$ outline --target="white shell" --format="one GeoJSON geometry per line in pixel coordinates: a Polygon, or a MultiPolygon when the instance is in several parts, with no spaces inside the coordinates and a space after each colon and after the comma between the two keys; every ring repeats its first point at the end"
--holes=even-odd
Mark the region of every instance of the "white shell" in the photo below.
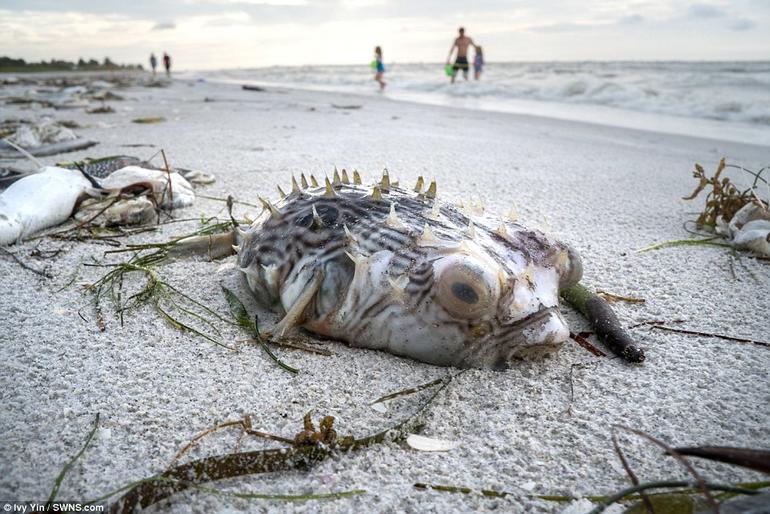
{"type": "Polygon", "coordinates": [[[410,434],[406,440],[407,444],[412,448],[416,450],[430,452],[441,452],[453,450],[459,446],[459,442],[432,438],[427,437],[415,434],[410,434]]]}
{"type": "Polygon", "coordinates": [[[387,405],[383,402],[378,402],[370,405],[371,408],[376,411],[383,414],[387,413],[389,409],[388,409],[387,405]]]}

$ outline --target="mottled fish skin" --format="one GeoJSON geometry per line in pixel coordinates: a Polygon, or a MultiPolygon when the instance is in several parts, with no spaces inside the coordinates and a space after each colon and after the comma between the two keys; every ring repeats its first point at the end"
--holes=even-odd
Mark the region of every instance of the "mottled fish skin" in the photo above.
{"type": "MultiPolygon", "coordinates": [[[[274,205],[267,203],[264,211],[240,237],[238,263],[258,301],[275,310],[289,313],[298,304],[302,313],[295,323],[312,332],[347,342],[354,346],[378,349],[437,365],[503,369],[515,358],[543,355],[555,350],[570,334],[559,312],[558,290],[577,283],[583,271],[578,255],[567,246],[512,221],[470,214],[435,199],[435,183],[426,191],[415,192],[392,186],[387,175],[374,189],[338,180],[324,187],[300,187],[294,180],[292,192],[274,205]],[[305,306],[302,295],[317,286],[317,292],[305,306]]],[[[415,190],[422,190],[422,178],[415,190]]]]}

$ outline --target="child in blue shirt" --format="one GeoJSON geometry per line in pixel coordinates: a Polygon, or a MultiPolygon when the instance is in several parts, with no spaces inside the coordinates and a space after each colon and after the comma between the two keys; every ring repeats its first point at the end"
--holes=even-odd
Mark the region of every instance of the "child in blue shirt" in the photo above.
{"type": "Polygon", "coordinates": [[[375,56],[376,72],[374,80],[378,82],[380,86],[380,90],[383,90],[386,84],[383,79],[384,74],[385,70],[383,62],[382,51],[380,46],[375,47],[375,56]]]}

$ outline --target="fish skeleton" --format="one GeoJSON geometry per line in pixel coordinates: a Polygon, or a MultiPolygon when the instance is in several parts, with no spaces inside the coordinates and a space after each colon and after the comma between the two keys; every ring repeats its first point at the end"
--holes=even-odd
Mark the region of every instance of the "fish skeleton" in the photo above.
{"type": "Polygon", "coordinates": [[[436,183],[419,179],[412,191],[391,182],[387,171],[374,187],[364,187],[358,173],[337,172],[321,186],[313,176],[292,180],[292,191],[275,204],[262,199],[264,210],[246,230],[239,230],[236,260],[258,302],[285,315],[269,334],[279,339],[295,326],[358,347],[382,350],[436,365],[504,369],[515,359],[535,357],[554,352],[569,336],[568,327],[559,310],[559,291],[577,284],[583,274],[579,255],[567,245],[509,219],[494,218],[480,212],[470,213],[436,199],[436,183]]]}

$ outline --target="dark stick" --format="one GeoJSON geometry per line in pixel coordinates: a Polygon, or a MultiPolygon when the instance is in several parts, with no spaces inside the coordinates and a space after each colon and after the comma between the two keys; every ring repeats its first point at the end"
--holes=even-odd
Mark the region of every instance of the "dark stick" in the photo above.
{"type": "Polygon", "coordinates": [[[9,251],[4,248],[0,248],[4,254],[8,255],[18,264],[23,268],[46,278],[54,278],[51,274],[46,271],[42,271],[30,266],[25,263],[14,253],[9,251]]]}
{"type": "Polygon", "coordinates": [[[770,347],[770,343],[761,341],[718,334],[692,330],[680,329],[653,324],[650,328],[655,329],[697,336],[712,337],[738,342],[749,343],[770,347]]]}
{"type": "Polygon", "coordinates": [[[770,450],[752,449],[745,448],[704,446],[702,447],[693,447],[675,448],[674,451],[681,455],[696,457],[732,464],[770,474],[770,450]]]}
{"type": "Polygon", "coordinates": [[[630,335],[623,329],[617,317],[607,302],[580,284],[578,284],[561,292],[562,298],[587,318],[592,328],[601,341],[614,353],[628,362],[641,363],[646,359],[643,349],[637,347],[630,335]]]}

